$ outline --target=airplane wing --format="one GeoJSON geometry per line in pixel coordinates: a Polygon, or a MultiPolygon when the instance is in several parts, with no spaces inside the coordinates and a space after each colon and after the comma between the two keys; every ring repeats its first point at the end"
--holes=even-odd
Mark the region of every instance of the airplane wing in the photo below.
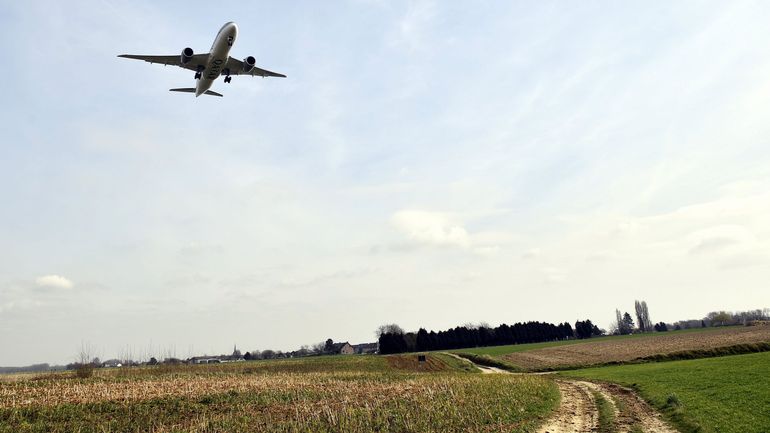
{"type": "Polygon", "coordinates": [[[232,57],[229,57],[226,66],[226,68],[230,70],[230,75],[245,75],[267,77],[284,77],[285,79],[286,75],[269,71],[255,66],[250,70],[248,72],[244,72],[244,63],[240,60],[236,59],[232,57]]]}
{"type": "Polygon", "coordinates": [[[197,54],[193,55],[191,60],[185,64],[182,65],[180,55],[159,56],[157,55],[136,55],[122,54],[117,57],[141,60],[152,63],[177,66],[194,71],[196,71],[199,65],[205,66],[209,55],[209,53],[197,54]]]}

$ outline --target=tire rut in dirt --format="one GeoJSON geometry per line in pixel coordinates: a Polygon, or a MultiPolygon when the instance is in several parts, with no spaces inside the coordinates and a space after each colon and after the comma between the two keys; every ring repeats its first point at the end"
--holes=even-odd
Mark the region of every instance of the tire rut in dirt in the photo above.
{"type": "Polygon", "coordinates": [[[538,433],[585,433],[597,431],[598,423],[598,413],[592,396],[587,387],[581,386],[580,382],[556,380],[561,394],[560,405],[555,415],[542,427],[538,430],[538,433]]]}
{"type": "Polygon", "coordinates": [[[590,384],[597,387],[604,393],[613,397],[613,404],[621,409],[616,419],[616,427],[618,432],[626,432],[633,431],[634,427],[639,428],[646,433],[676,433],[677,431],[666,424],[661,418],[659,413],[657,412],[638,396],[633,390],[614,384],[594,384],[590,384]]]}
{"type": "Polygon", "coordinates": [[[595,432],[599,430],[598,411],[594,400],[593,393],[598,393],[614,407],[615,420],[612,431],[623,433],[641,430],[647,433],[674,433],[678,432],[662,421],[659,414],[630,389],[613,384],[598,383],[570,380],[556,380],[561,396],[560,406],[552,418],[548,420],[544,426],[539,429],[537,433],[574,433],[595,432]]]}

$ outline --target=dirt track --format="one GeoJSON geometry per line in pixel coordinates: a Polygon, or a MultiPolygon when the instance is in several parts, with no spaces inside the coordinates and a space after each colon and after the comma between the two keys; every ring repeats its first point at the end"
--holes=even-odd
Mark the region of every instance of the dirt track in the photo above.
{"type": "MultiPolygon", "coordinates": [[[[561,395],[560,406],[554,414],[537,432],[542,433],[583,433],[599,431],[599,416],[597,407],[595,402],[594,393],[598,393],[613,406],[614,422],[611,431],[621,433],[640,431],[647,433],[674,433],[678,432],[662,421],[659,414],[631,390],[614,384],[598,383],[561,378],[555,380],[561,395]]],[[[497,368],[481,366],[451,353],[449,355],[473,364],[484,373],[509,374],[531,374],[529,373],[511,373],[497,368]]]]}
{"type": "Polygon", "coordinates": [[[552,418],[543,426],[538,430],[538,433],[577,433],[597,431],[598,423],[598,413],[592,397],[586,388],[575,382],[561,381],[557,381],[561,396],[560,406],[552,418]]]}
{"type": "Polygon", "coordinates": [[[665,424],[657,413],[631,390],[612,384],[599,384],[591,382],[559,379],[557,382],[561,395],[560,407],[551,419],[539,429],[537,433],[572,433],[595,432],[599,429],[598,414],[593,393],[598,392],[613,406],[615,414],[615,421],[612,431],[623,433],[640,429],[646,433],[676,433],[676,430],[665,424]]]}
{"type": "Polygon", "coordinates": [[[480,370],[482,374],[508,374],[509,372],[496,367],[486,366],[475,363],[465,358],[459,356],[454,353],[449,352],[445,352],[445,354],[457,359],[461,361],[466,363],[471,364],[480,370]]]}

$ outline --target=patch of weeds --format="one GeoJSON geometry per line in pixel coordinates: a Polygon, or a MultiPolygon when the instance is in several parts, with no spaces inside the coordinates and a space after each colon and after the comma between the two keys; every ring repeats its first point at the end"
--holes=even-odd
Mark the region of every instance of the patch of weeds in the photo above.
{"type": "Polygon", "coordinates": [[[594,399],[598,412],[598,423],[599,421],[598,431],[602,433],[611,433],[615,431],[615,417],[614,408],[611,402],[606,399],[600,392],[592,391],[594,399]]]}
{"type": "Polygon", "coordinates": [[[666,405],[668,408],[675,409],[679,408],[681,405],[681,403],[677,395],[672,393],[673,394],[669,394],[666,400],[666,405]]]}

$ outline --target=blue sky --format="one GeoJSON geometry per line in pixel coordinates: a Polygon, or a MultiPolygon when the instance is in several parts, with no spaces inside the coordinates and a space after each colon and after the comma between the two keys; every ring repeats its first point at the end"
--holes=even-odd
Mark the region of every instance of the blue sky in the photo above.
{"type": "Polygon", "coordinates": [[[94,345],[104,358],[131,350],[136,356],[227,352],[235,342],[243,349],[291,349],[325,339],[371,341],[377,325],[395,322],[408,329],[440,329],[468,322],[571,321],[588,317],[606,327],[617,309],[632,310],[634,298],[647,300],[653,321],[698,318],[713,310],[770,307],[770,124],[769,5],[763,2],[481,2],[360,0],[237,5],[196,2],[1,2],[0,35],[6,57],[0,144],[0,343],[0,365],[71,361],[83,341],[94,345]],[[169,93],[168,88],[193,86],[192,72],[115,57],[119,54],[177,54],[186,46],[205,53],[220,25],[235,20],[241,28],[231,56],[254,55],[261,67],[289,75],[287,79],[234,77],[232,84],[215,83],[224,99],[169,93]]]}

